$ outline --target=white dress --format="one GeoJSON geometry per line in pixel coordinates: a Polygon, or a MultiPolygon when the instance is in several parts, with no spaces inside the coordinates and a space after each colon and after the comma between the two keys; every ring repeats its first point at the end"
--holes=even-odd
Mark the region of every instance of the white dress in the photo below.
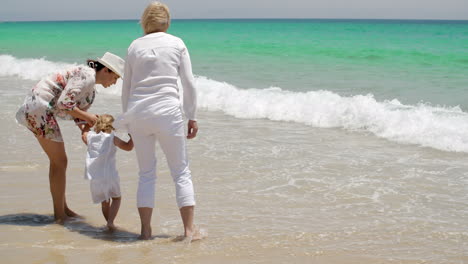
{"type": "Polygon", "coordinates": [[[108,201],[109,199],[121,196],[119,180],[119,176],[116,167],[116,147],[114,144],[114,133],[103,133],[105,132],[96,133],[93,131],[89,131],[87,137],[87,141],[88,145],[86,161],[85,176],[86,179],[90,180],[90,186],[93,203],[100,203],[104,201],[108,201]]]}
{"type": "Polygon", "coordinates": [[[67,113],[76,107],[86,112],[93,103],[95,96],[95,70],[87,66],[82,65],[71,69],[54,73],[38,82],[30,91],[23,104],[17,112],[16,117],[18,123],[25,126],[36,135],[57,142],[64,142],[56,117],[72,121],[73,117],[67,113]]]}

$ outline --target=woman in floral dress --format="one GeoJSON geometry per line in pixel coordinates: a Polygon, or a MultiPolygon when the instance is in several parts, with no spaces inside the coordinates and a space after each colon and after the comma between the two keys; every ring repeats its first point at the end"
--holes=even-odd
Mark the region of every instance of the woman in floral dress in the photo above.
{"type": "Polygon", "coordinates": [[[107,51],[103,57],[93,60],[88,60],[88,65],[80,65],[74,68],[54,73],[38,82],[32,89],[22,105],[16,115],[17,122],[26,127],[35,135],[40,145],[48,157],[50,162],[49,177],[50,189],[53,201],[54,216],[57,223],[62,223],[69,217],[77,216],[77,214],[68,208],[65,196],[67,158],[61,132],[56,117],[64,119],[73,120],[78,124],[87,124],[92,127],[98,118],[95,114],[87,112],[95,99],[95,84],[99,84],[105,87],[115,84],[118,78],[122,76],[124,64],[123,59],[107,51]]]}

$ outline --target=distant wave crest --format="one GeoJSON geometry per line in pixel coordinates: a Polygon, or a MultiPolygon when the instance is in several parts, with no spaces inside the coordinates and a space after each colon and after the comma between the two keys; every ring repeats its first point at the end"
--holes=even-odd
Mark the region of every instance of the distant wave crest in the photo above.
{"type": "Polygon", "coordinates": [[[376,100],[372,94],[344,97],[329,91],[311,91],[303,93],[287,91],[280,88],[258,89],[239,89],[229,84],[216,81],[200,76],[197,80],[199,95],[199,106],[212,111],[220,111],[238,118],[266,118],[271,120],[297,122],[316,127],[329,128],[342,128],[348,130],[370,132],[378,137],[404,144],[416,144],[445,151],[468,152],[468,113],[464,112],[458,107],[437,107],[426,104],[410,105],[403,105],[397,99],[380,102],[376,100]]]}
{"type": "Polygon", "coordinates": [[[37,58],[29,59],[31,58],[19,59],[9,55],[0,55],[0,76],[15,76],[19,77],[23,79],[32,80],[38,80],[44,76],[50,73],[60,70],[66,69],[72,67],[77,65],[75,64],[64,63],[58,62],[54,62],[48,61],[43,58],[35,59],[37,58]]]}
{"type": "MultiPolygon", "coordinates": [[[[220,111],[238,118],[259,119],[263,118],[279,121],[295,122],[322,128],[341,128],[347,130],[369,132],[378,137],[404,144],[415,144],[445,151],[462,152],[468,153],[468,113],[464,112],[458,107],[450,107],[432,106],[428,104],[404,105],[397,100],[377,101],[372,94],[344,97],[333,92],[324,90],[304,92],[294,92],[275,87],[264,89],[241,89],[230,84],[213,80],[202,76],[196,77],[198,93],[198,104],[201,108],[211,111],[220,111]]],[[[49,61],[42,59],[18,59],[8,55],[0,55],[0,76],[16,76],[23,79],[36,80],[51,72],[76,65],[49,61]]],[[[121,87],[120,81],[115,86],[101,91],[108,94],[120,95],[121,87]]]]}

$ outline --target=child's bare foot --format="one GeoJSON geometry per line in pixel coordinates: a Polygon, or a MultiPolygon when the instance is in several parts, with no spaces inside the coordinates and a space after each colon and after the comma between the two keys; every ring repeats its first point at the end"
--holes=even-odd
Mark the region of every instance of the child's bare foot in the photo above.
{"type": "Polygon", "coordinates": [[[152,232],[151,227],[145,228],[142,227],[141,234],[138,239],[143,240],[147,240],[151,239],[152,236],[152,232]]]}

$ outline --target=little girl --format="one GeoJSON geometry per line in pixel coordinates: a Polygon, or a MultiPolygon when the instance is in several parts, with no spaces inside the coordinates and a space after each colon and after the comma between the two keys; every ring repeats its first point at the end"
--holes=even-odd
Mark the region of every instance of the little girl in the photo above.
{"type": "Polygon", "coordinates": [[[83,142],[88,146],[87,151],[85,178],[90,180],[90,186],[92,197],[94,203],[101,203],[102,207],[102,212],[107,222],[107,226],[110,231],[115,231],[114,221],[119,209],[121,200],[121,196],[119,180],[119,176],[116,167],[116,146],[125,151],[129,151],[133,149],[133,142],[132,137],[127,143],[113,134],[114,129],[112,125],[114,119],[111,115],[105,114],[99,116],[94,127],[94,131],[89,131],[89,127],[84,129],[82,135],[83,142]]]}

